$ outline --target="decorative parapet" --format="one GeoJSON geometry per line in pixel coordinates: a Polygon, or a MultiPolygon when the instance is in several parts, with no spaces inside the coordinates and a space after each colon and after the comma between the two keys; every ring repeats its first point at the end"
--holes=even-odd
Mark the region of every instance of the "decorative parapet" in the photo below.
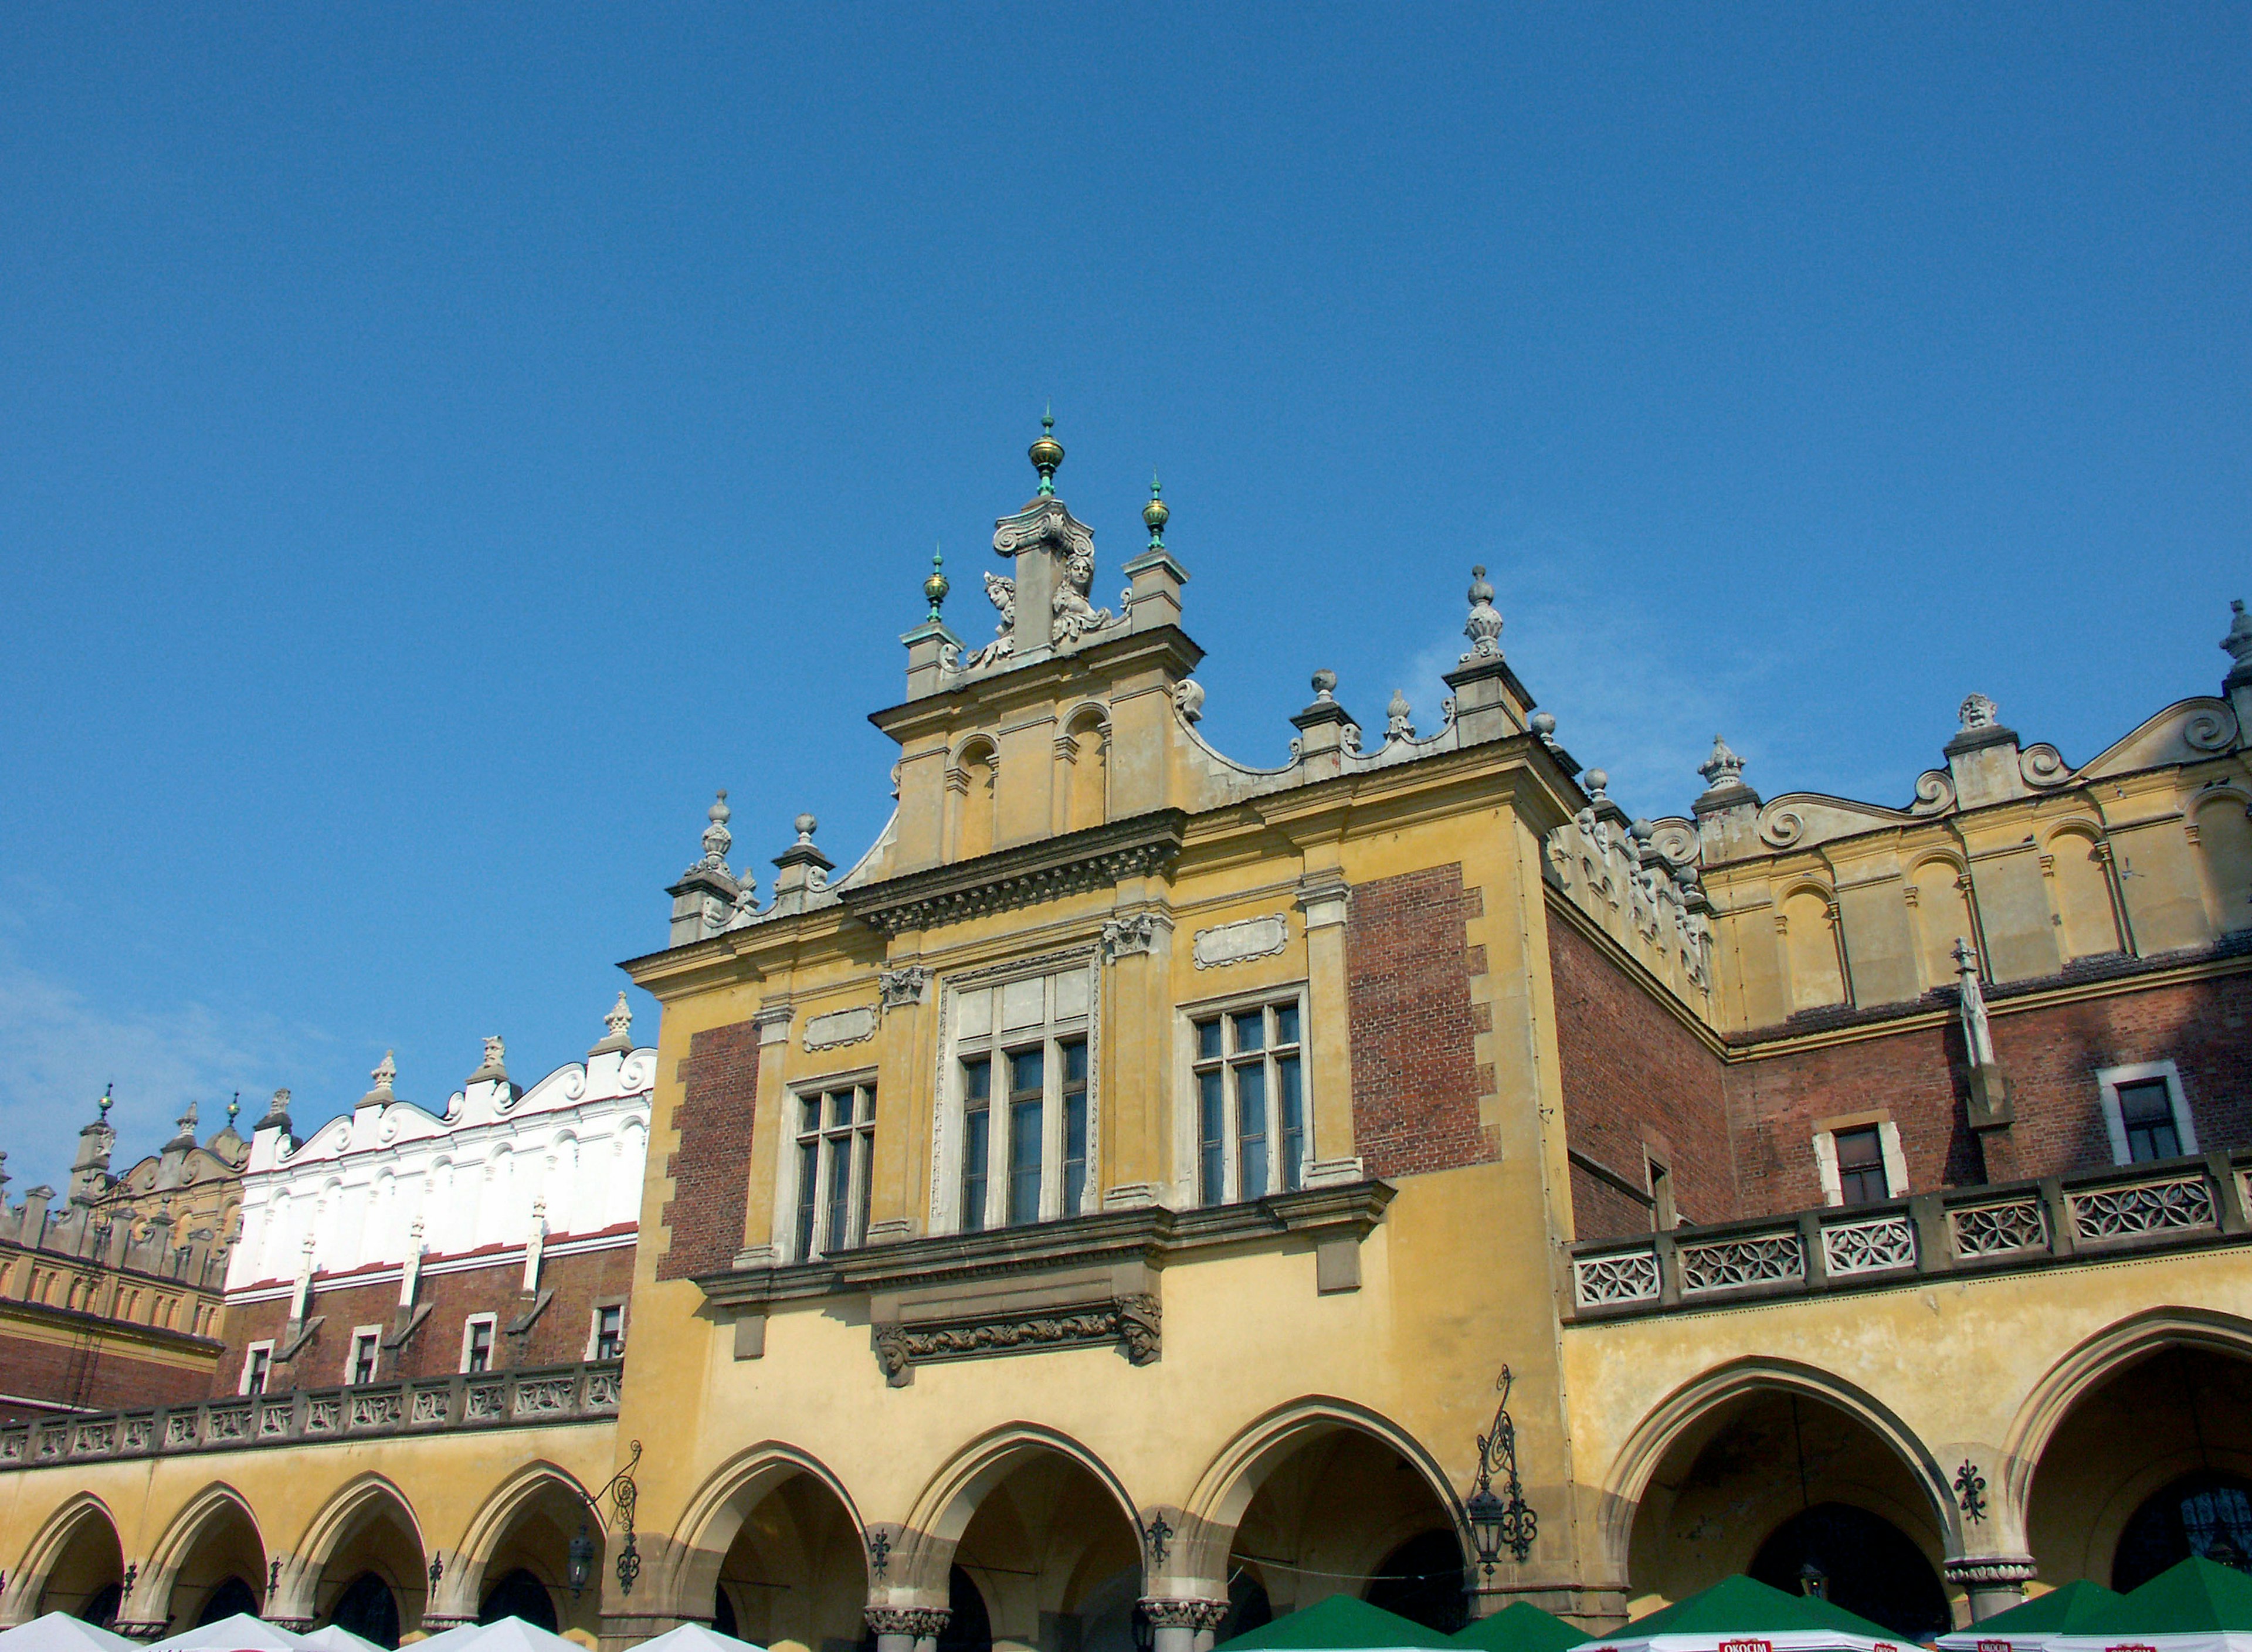
{"type": "Polygon", "coordinates": [[[1795,1216],[1679,1230],[1631,1242],[1592,1242],[1573,1247],[1573,1314],[1584,1322],[1953,1276],[2017,1271],[2130,1255],[2252,1242],[2246,1201],[2252,1191],[2252,1151],[2118,1168],[2038,1182],[1957,1189],[1881,1204],[1802,1212],[1795,1216]]]}
{"type": "Polygon", "coordinates": [[[0,1470],[107,1461],[500,1426],[516,1427],[611,1420],[618,1411],[622,1392],[622,1362],[605,1362],[215,1399],[195,1405],[35,1421],[26,1426],[0,1429],[0,1470]]]}

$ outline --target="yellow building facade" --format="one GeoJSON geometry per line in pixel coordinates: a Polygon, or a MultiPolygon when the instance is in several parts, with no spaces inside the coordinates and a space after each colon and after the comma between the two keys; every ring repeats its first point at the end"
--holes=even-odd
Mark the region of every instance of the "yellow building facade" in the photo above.
{"type": "Polygon", "coordinates": [[[796,1649],[1179,1652],[1344,1590],[1436,1621],[1526,1598],[1600,1628],[1741,1570],[1818,1587],[1918,1639],[2047,1586],[2252,1537],[2252,1272],[2246,1248],[2252,1091],[2242,1072],[2252,955],[2252,624],[2238,611],[2222,695],[2179,702],[2081,766],[2019,739],[1979,696],[1908,807],[1755,793],[1723,744],[1688,815],[1630,822],[1508,665],[1491,585],[1475,572],[1450,698],[1424,732],[1396,695],[1380,738],[1318,671],[1283,764],[1248,767],[1207,744],[1166,508],[1153,497],[1116,607],[1096,605],[1094,537],[1053,491],[1062,448],[1041,437],[1034,498],[995,525],[991,639],[971,647],[943,620],[944,579],[907,635],[907,696],[874,719],[899,746],[892,822],[841,871],[803,816],[766,891],[736,868],[725,794],[672,896],[671,945],[625,967],[663,1005],[622,1388],[577,1388],[561,1410],[354,1422],[349,1386],[335,1439],[303,1437],[316,1393],[250,1400],[237,1444],[202,1406],[170,1447],[170,1413],[0,1433],[0,1615],[12,1621],[129,1574],[122,1622],[191,1621],[213,1577],[256,1579],[268,1615],[317,1621],[365,1575],[394,1591],[401,1628],[475,1614],[502,1572],[536,1576],[566,1621],[619,1647],[688,1619],[796,1649]]]}

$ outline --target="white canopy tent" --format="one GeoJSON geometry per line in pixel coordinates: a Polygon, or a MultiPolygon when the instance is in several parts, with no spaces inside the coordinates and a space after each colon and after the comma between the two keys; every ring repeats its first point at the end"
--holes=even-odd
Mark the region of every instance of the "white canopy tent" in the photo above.
{"type": "Polygon", "coordinates": [[[108,1630],[58,1611],[49,1613],[0,1634],[0,1652],[128,1652],[136,1643],[108,1630]]]}
{"type": "Polygon", "coordinates": [[[307,1643],[304,1636],[247,1614],[237,1614],[217,1622],[191,1628],[157,1642],[154,1652],[299,1652],[307,1643]]]}
{"type": "Polygon", "coordinates": [[[761,1649],[698,1623],[686,1623],[643,1642],[638,1652],[763,1652],[761,1649]]]}

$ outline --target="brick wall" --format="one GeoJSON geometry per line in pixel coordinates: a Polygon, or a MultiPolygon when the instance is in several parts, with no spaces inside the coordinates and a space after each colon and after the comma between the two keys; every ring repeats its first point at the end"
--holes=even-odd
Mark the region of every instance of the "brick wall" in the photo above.
{"type": "Polygon", "coordinates": [[[743,1245],[759,1059],[758,1028],[747,1021],[694,1033],[681,1066],[682,1097],[674,1117],[679,1148],[667,1157],[666,1174],[673,1183],[673,1196],[661,1212],[670,1243],[656,1266],[658,1279],[687,1278],[726,1268],[743,1245]]]}
{"type": "MultiPolygon", "coordinates": [[[[634,1246],[623,1245],[590,1253],[544,1259],[539,1284],[556,1294],[525,1336],[513,1339],[504,1332],[529,1304],[520,1295],[522,1257],[459,1272],[421,1273],[416,1301],[433,1309],[402,1348],[382,1355],[379,1378],[435,1377],[460,1371],[465,1323],[473,1315],[497,1315],[494,1369],[528,1367],[575,1363],[586,1355],[594,1301],[626,1297],[631,1284],[634,1246]]],[[[344,1383],[355,1328],[379,1324],[387,1336],[397,1327],[399,1284],[324,1284],[316,1277],[311,1312],[323,1319],[320,1329],[285,1370],[275,1372],[271,1388],[324,1388],[344,1383]]],[[[286,1299],[233,1304],[228,1312],[226,1349],[212,1383],[212,1394],[228,1395],[237,1392],[246,1350],[253,1341],[282,1340],[290,1303],[286,1299]]]]}
{"type": "Polygon", "coordinates": [[[1469,945],[1465,925],[1483,914],[1480,893],[1463,887],[1459,864],[1354,885],[1349,913],[1347,940],[1355,1147],[1373,1177],[1394,1177],[1491,1160],[1494,1148],[1479,1119],[1479,1098],[1493,1088],[1492,1074],[1476,1060],[1474,1036],[1490,1030],[1491,1007],[1471,1003],[1470,980],[1486,972],[1484,947],[1469,945]]]}
{"type": "MultiPolygon", "coordinates": [[[[1735,1163],[1728,1132],[1727,1074],[1722,1059],[1562,914],[1551,911],[1547,923],[1566,1127],[1570,1147],[1638,1187],[1645,1182],[1645,1155],[1654,1153],[1669,1168],[1677,1211],[1693,1221],[1720,1221],[1738,1213],[1735,1163]]],[[[1576,1163],[1571,1177],[1575,1233],[1582,1239],[1610,1238],[1650,1229],[1651,1210],[1576,1163]]]]}
{"type": "Polygon", "coordinates": [[[2103,997],[2007,1014],[2000,999],[1991,1019],[1998,1061],[2013,1084],[2015,1121],[2006,1136],[2006,1163],[1987,1166],[1966,1119],[1965,1054],[1957,1023],[1742,1063],[1729,1073],[1746,1213],[1762,1214],[1818,1204],[1822,1198],[1810,1148],[1814,1120],[1866,1109],[1887,1111],[1900,1129],[1911,1184],[1916,1190],[2104,1168],[2112,1163],[2096,1075],[2100,1069],[2172,1059],[2178,1065],[2201,1149],[2252,1145],[2252,1076],[2245,1063],[2247,1022],[2252,1016],[2252,975],[2237,975],[2186,983],[2137,989],[2127,981],[2103,997]]]}
{"type": "MultiPolygon", "coordinates": [[[[1896,1124],[1914,1191],[2107,1168],[2112,1161],[2095,1076],[2100,1069],[2172,1059],[2179,1067],[2201,1149],[2252,1145],[2252,1068],[2245,1062],[2247,1022],[2252,1022],[2252,973],[2159,987],[2118,980],[2103,997],[2012,1011],[2009,1001],[2054,983],[2013,983],[1996,993],[1991,1023],[1998,1060],[2014,1085],[2015,1121],[1991,1163],[1967,1121],[1967,1062],[1957,1021],[1871,1034],[1826,1046],[1762,1055],[1755,1044],[1725,1064],[1661,1007],[1623,966],[1553,913],[1549,928],[1567,1136],[1574,1151],[1639,1183],[1643,1130],[1662,1133],[1669,1146],[1677,1208],[1694,1221],[1772,1215],[1820,1206],[1824,1198],[1811,1148],[1818,1120],[1867,1112],[1884,1113],[1896,1124]]],[[[1572,1175],[1576,1232],[1582,1239],[1616,1237],[1647,1226],[1648,1211],[1576,1163],[1572,1175]]]]}
{"type": "Polygon", "coordinates": [[[184,1367],[136,1357],[130,1348],[119,1346],[114,1328],[88,1315],[35,1308],[23,1314],[45,1335],[19,1335],[18,1328],[0,1318],[0,1422],[16,1422],[36,1416],[57,1414],[71,1407],[109,1410],[193,1402],[205,1397],[219,1351],[217,1344],[182,1336],[177,1347],[194,1355],[199,1363],[184,1367]],[[68,1343],[48,1340],[52,1332],[78,1332],[68,1343]]]}

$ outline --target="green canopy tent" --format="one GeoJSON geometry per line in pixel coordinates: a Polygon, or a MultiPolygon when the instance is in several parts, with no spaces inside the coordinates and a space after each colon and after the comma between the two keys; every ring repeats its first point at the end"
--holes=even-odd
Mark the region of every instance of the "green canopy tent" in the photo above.
{"type": "Polygon", "coordinates": [[[1213,1652],[1433,1652],[1453,1645],[1445,1635],[1347,1595],[1336,1594],[1307,1609],[1289,1614],[1221,1644],[1213,1652]]]}
{"type": "Polygon", "coordinates": [[[1820,1599],[1788,1593],[1738,1573],[1700,1593],[1626,1625],[1613,1635],[1581,1642],[1588,1652],[1901,1652],[1907,1642],[1892,1632],[1820,1599]]]}
{"type": "Polygon", "coordinates": [[[2252,1577],[2203,1558],[2192,1557],[2113,1601],[2088,1627],[2050,1641],[2048,1652],[2112,1652],[2112,1649],[2135,1649],[2138,1652],[2252,1652],[2252,1577]]]}
{"type": "Polygon", "coordinates": [[[1525,1600],[1518,1600],[1498,1612],[1470,1623],[1451,1638],[1455,1647],[1473,1649],[1475,1652],[1565,1652],[1586,1641],[1585,1631],[1525,1600]]]}
{"type": "Polygon", "coordinates": [[[2096,1629],[2109,1608],[2123,1597],[2092,1580],[2080,1579],[2047,1592],[1964,1629],[1939,1637],[1936,1644],[1945,1652],[2044,1652],[2058,1636],[2096,1629]]]}

